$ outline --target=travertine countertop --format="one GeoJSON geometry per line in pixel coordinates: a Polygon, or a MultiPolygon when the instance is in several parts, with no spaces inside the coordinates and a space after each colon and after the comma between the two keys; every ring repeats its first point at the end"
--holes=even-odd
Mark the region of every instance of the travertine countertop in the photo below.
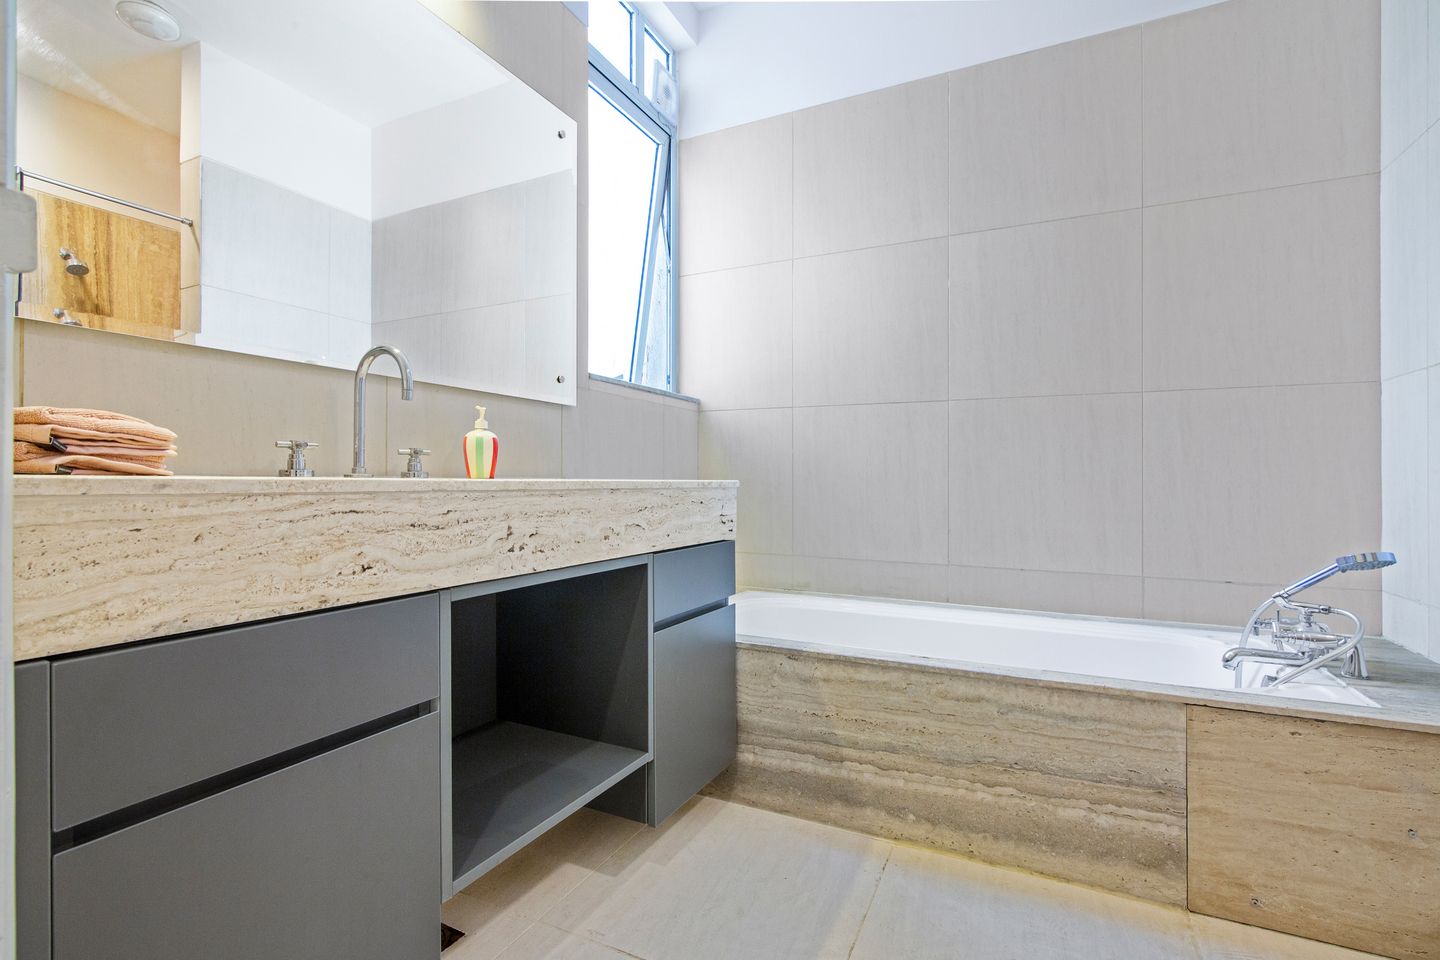
{"type": "Polygon", "coordinates": [[[25,660],[461,585],[735,537],[737,483],[732,481],[520,480],[186,477],[23,477],[14,478],[15,660],[25,660]]]}

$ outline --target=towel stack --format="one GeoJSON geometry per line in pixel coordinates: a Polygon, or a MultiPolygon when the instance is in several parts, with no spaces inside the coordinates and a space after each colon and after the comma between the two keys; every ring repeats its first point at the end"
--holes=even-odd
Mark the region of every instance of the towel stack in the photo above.
{"type": "Polygon", "coordinates": [[[124,475],[169,476],[173,473],[165,465],[167,459],[175,455],[175,433],[137,418],[102,410],[34,406],[14,408],[14,473],[22,474],[124,475]]]}

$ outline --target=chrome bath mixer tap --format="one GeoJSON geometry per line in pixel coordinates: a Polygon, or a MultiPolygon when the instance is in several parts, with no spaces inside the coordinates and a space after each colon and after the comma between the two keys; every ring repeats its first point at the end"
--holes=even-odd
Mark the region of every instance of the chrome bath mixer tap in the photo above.
{"type": "Polygon", "coordinates": [[[1222,665],[1235,672],[1235,687],[1244,687],[1241,665],[1246,661],[1272,664],[1289,670],[1265,676],[1261,681],[1261,686],[1279,686],[1337,660],[1342,660],[1341,675],[1348,678],[1368,679],[1369,675],[1361,643],[1364,636],[1364,623],[1354,613],[1329,605],[1295,601],[1294,595],[1340,573],[1378,569],[1395,564],[1394,553],[1384,551],[1343,556],[1327,567],[1296,582],[1270,596],[1254,610],[1241,634],[1239,645],[1222,654],[1222,665]],[[1335,633],[1322,618],[1338,615],[1354,625],[1347,633],[1335,633]],[[1251,639],[1263,635],[1273,643],[1271,648],[1249,646],[1251,639]],[[1273,609],[1273,616],[1265,616],[1273,609]]]}

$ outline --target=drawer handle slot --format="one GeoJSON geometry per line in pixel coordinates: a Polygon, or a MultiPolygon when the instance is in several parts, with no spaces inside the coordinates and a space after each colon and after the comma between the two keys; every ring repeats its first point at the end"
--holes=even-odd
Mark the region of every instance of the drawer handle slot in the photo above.
{"type": "Polygon", "coordinates": [[[428,701],[330,735],[272,756],[171,791],[54,833],[52,837],[52,852],[57,853],[90,842],[269,774],[279,771],[434,712],[437,708],[436,701],[428,701]]]}

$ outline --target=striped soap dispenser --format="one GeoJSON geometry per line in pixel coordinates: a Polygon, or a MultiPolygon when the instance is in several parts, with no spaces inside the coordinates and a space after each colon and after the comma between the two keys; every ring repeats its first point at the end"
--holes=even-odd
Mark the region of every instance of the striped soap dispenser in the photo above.
{"type": "Polygon", "coordinates": [[[477,416],[474,429],[465,435],[463,445],[464,459],[468,477],[472,479],[494,479],[498,452],[498,437],[487,429],[488,424],[485,418],[485,407],[476,405],[477,416]]]}

